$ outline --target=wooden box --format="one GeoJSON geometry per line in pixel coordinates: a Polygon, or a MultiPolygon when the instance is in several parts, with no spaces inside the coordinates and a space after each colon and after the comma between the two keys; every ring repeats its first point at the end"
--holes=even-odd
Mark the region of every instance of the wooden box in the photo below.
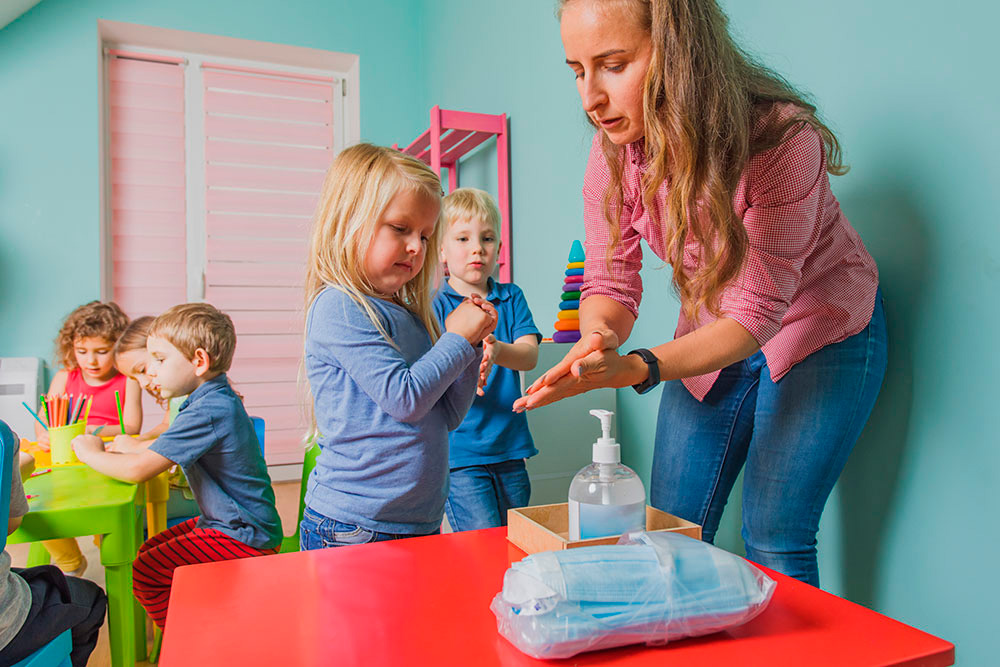
{"type": "MultiPolygon", "coordinates": [[[[568,503],[553,504],[518,508],[508,510],[507,540],[529,554],[538,552],[617,543],[619,535],[573,541],[568,538],[569,524],[568,503]]],[[[666,531],[678,533],[701,540],[701,526],[677,517],[647,505],[646,510],[646,530],[652,532],[666,531]]]]}

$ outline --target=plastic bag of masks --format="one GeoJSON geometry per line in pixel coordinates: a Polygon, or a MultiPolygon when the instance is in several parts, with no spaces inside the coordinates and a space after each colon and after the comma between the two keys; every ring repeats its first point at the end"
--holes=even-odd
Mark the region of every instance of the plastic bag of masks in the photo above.
{"type": "Polygon", "coordinates": [[[636,532],[623,536],[618,545],[600,546],[536,553],[512,565],[505,574],[503,588],[490,605],[497,619],[498,631],[521,651],[536,658],[564,658],[588,651],[640,643],[659,645],[682,638],[707,634],[745,623],[761,612],[771,599],[776,583],[748,561],[703,542],[677,534],[636,532]]]}

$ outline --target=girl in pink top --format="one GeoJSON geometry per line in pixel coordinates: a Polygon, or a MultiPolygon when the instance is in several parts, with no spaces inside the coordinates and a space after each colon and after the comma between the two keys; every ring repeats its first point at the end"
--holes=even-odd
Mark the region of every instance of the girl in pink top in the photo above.
{"type": "Polygon", "coordinates": [[[712,541],[731,489],[744,463],[743,532],[748,558],[818,586],[815,538],[822,509],[872,409],[886,369],[886,335],[876,265],[831,192],[828,174],[845,174],[837,140],[806,101],[781,78],[748,58],[728,36],[727,20],[714,0],[561,0],[560,25],[567,63],[574,73],[585,112],[597,129],[583,187],[587,253],[580,309],[581,340],[513,406],[527,410],[598,387],[634,387],[643,394],[664,380],[651,476],[650,501],[654,506],[702,524],[705,540],[712,541]],[[641,240],[673,268],[673,285],[682,302],[673,340],[621,356],[616,349],[631,333],[642,295],[641,240]]]}
{"type": "MultiPolygon", "coordinates": [[[[48,391],[49,396],[68,394],[77,399],[89,396],[93,397],[87,423],[88,433],[100,426],[113,426],[105,430],[110,435],[121,432],[134,434],[140,432],[142,417],[140,388],[137,382],[119,373],[114,365],[113,348],[117,339],[128,324],[128,318],[116,303],[93,301],[77,308],[67,316],[56,340],[56,360],[64,366],[53,378],[48,391]],[[120,394],[123,404],[123,425],[119,426],[115,394],[116,389],[120,394]]],[[[74,538],[44,541],[56,565],[67,574],[81,575],[86,567],[86,562],[74,538]]],[[[36,435],[39,443],[48,445],[48,432],[36,424],[36,435]]]]}

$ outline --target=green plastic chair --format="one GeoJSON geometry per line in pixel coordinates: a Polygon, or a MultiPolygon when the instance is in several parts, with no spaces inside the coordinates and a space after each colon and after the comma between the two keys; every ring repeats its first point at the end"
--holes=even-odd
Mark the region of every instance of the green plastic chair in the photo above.
{"type": "Polygon", "coordinates": [[[306,492],[307,482],[310,475],[315,466],[316,460],[320,452],[320,446],[314,441],[306,451],[304,457],[300,491],[300,500],[296,524],[295,525],[295,532],[291,535],[283,538],[279,553],[286,553],[299,551],[299,543],[300,539],[299,526],[302,520],[304,511],[304,497],[306,492]]]}

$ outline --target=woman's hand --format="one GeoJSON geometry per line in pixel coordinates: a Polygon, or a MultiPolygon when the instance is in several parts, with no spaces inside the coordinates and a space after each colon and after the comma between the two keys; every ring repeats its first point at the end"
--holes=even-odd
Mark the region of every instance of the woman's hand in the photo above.
{"type": "Polygon", "coordinates": [[[529,387],[525,395],[514,403],[513,409],[518,412],[543,406],[564,398],[602,387],[624,387],[642,382],[649,370],[641,359],[632,356],[622,357],[617,353],[618,336],[610,330],[597,330],[578,341],[558,364],[548,371],[529,387]]]}

